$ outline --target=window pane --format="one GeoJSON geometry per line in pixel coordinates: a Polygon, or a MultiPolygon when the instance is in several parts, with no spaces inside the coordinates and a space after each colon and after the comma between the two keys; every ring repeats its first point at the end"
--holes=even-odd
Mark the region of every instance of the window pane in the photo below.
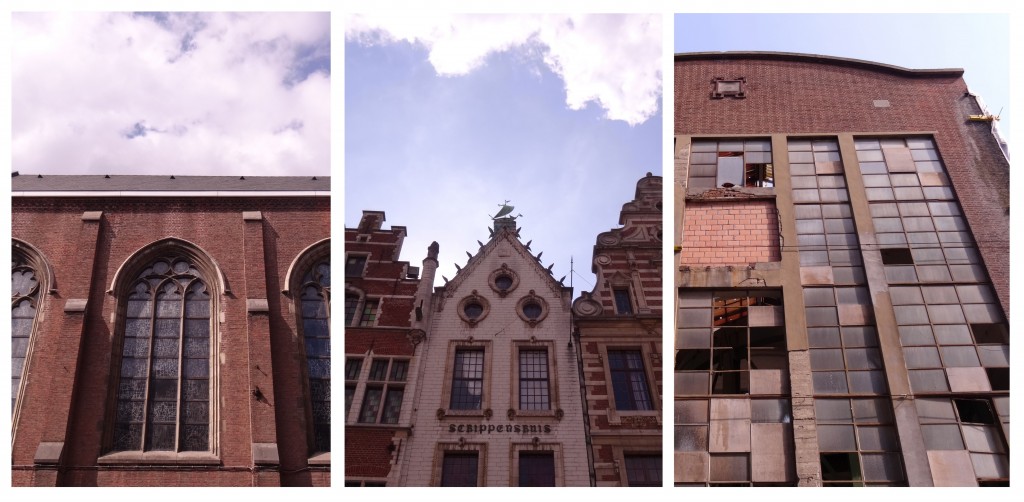
{"type": "Polygon", "coordinates": [[[662,460],[660,455],[626,455],[624,459],[626,464],[627,478],[629,486],[653,486],[658,487],[662,486],[662,460]]]}
{"type": "Polygon", "coordinates": [[[608,351],[609,365],[612,375],[612,382],[616,405],[616,409],[623,410],[652,410],[653,406],[647,385],[643,364],[642,353],[637,350],[623,350],[613,351],[608,351]]]}
{"type": "Polygon", "coordinates": [[[445,452],[443,460],[441,482],[441,486],[477,486],[478,464],[478,452],[466,453],[445,452]]]}
{"type": "Polygon", "coordinates": [[[479,349],[458,349],[455,354],[455,365],[454,369],[450,405],[451,409],[481,409],[482,404],[484,351],[479,349]]]}
{"type": "Polygon", "coordinates": [[[521,451],[519,455],[519,486],[555,486],[555,474],[554,457],[553,452],[529,452],[521,451]]]}

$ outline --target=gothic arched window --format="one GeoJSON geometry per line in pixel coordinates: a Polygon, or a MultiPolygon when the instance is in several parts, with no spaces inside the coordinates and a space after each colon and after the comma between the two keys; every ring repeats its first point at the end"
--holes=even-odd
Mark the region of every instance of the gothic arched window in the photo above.
{"type": "Polygon", "coordinates": [[[329,256],[314,262],[301,281],[299,302],[301,307],[302,333],[305,344],[312,422],[312,448],[315,453],[331,451],[330,444],[330,332],[329,322],[330,302],[330,263],[329,256]]]}
{"type": "Polygon", "coordinates": [[[123,334],[116,400],[116,411],[112,443],[112,451],[209,451],[211,443],[210,419],[211,373],[211,298],[202,274],[191,259],[181,256],[165,256],[152,261],[133,280],[124,293],[121,325],[123,334]]]}
{"type": "Polygon", "coordinates": [[[21,388],[21,384],[40,296],[40,283],[36,271],[25,256],[15,250],[12,254],[12,366],[12,386],[11,390],[12,408],[13,415],[21,388]]]}

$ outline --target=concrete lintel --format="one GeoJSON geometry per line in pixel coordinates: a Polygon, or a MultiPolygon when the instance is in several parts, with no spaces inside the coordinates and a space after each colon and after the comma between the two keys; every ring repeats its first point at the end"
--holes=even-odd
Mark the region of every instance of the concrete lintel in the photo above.
{"type": "Polygon", "coordinates": [[[259,465],[280,465],[278,450],[278,447],[276,443],[252,443],[252,449],[253,463],[259,465]]]}
{"type": "Polygon", "coordinates": [[[34,463],[38,465],[55,465],[59,463],[63,450],[64,442],[41,442],[37,448],[34,459],[34,463]]]}
{"type": "Polygon", "coordinates": [[[259,211],[242,211],[242,217],[244,221],[262,221],[262,213],[259,211]]]}
{"type": "Polygon", "coordinates": [[[81,313],[85,312],[87,305],[88,299],[67,299],[64,308],[64,313],[81,313]]]}
{"type": "Polygon", "coordinates": [[[247,299],[247,311],[250,313],[265,313],[269,312],[269,308],[267,299],[247,299]]]}
{"type": "Polygon", "coordinates": [[[101,219],[103,212],[101,211],[87,211],[83,213],[81,219],[84,221],[98,221],[101,219]]]}

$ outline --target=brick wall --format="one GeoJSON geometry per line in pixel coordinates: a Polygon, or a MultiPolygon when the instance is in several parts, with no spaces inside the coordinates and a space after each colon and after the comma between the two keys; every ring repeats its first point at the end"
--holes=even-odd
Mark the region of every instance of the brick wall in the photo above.
{"type": "Polygon", "coordinates": [[[679,135],[718,135],[725,137],[742,134],[863,132],[868,133],[925,133],[933,135],[1005,312],[1009,315],[1009,165],[991,134],[989,122],[968,122],[967,115],[981,113],[974,98],[965,93],[969,87],[958,72],[915,73],[813,58],[770,59],[766,57],[739,57],[735,59],[714,56],[690,57],[683,55],[676,58],[674,76],[675,102],[675,133],[679,135]],[[746,99],[709,100],[711,82],[714,77],[745,77],[746,99]],[[879,108],[874,106],[874,100],[887,100],[890,106],[879,108]]]}
{"type": "Polygon", "coordinates": [[[742,200],[737,201],[701,202],[691,201],[687,203],[683,221],[683,237],[680,263],[686,265],[745,265],[751,263],[780,261],[778,217],[773,200],[742,200]]]}
{"type": "Polygon", "coordinates": [[[55,293],[43,297],[12,449],[14,485],[44,482],[72,485],[200,485],[299,484],[329,483],[329,468],[308,465],[305,365],[303,341],[297,336],[294,299],[281,292],[287,288],[287,269],[306,247],[330,236],[328,198],[163,198],[157,199],[73,198],[51,199],[18,197],[12,200],[12,236],[37,248],[53,268],[55,293]],[[98,458],[107,453],[103,444],[104,427],[113,420],[108,408],[116,391],[110,368],[118,361],[116,333],[116,298],[107,292],[119,267],[141,248],[168,237],[189,241],[203,250],[220,266],[231,293],[217,296],[217,335],[219,410],[217,453],[220,465],[205,467],[138,464],[130,470],[98,465],[98,458]],[[33,462],[40,442],[64,442],[63,455],[54,478],[33,462]],[[251,449],[253,442],[276,443],[281,467],[255,468],[251,449]],[[268,301],[269,313],[247,313],[247,290],[268,301]],[[64,313],[67,299],[88,299],[85,313],[64,313]],[[250,393],[257,384],[265,391],[268,404],[256,402],[250,393]],[[262,222],[243,221],[242,211],[262,211],[262,222]],[[85,211],[103,211],[99,222],[83,222],[85,211]]]}

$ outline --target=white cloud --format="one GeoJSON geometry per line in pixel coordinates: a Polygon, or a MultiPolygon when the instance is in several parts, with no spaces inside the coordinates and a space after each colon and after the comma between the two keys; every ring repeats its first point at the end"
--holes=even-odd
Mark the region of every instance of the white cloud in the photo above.
{"type": "Polygon", "coordinates": [[[26,173],[244,174],[249,175],[324,174],[329,172],[330,138],[330,88],[326,65],[329,60],[329,16],[325,14],[198,14],[142,15],[80,12],[67,14],[16,13],[12,17],[12,39],[18,40],[12,59],[13,129],[13,169],[26,173]]]}
{"type": "Polygon", "coordinates": [[[454,76],[466,74],[483,65],[488,55],[518,48],[530,49],[539,48],[543,62],[564,81],[567,107],[577,111],[593,101],[602,107],[610,120],[621,120],[633,125],[643,123],[657,112],[661,93],[661,17],[657,15],[623,15],[589,14],[568,16],[542,15],[533,16],[445,15],[406,17],[382,17],[367,15],[354,15],[346,18],[346,38],[364,44],[389,43],[401,41],[424,45],[429,51],[429,60],[439,75],[454,76]]]}

